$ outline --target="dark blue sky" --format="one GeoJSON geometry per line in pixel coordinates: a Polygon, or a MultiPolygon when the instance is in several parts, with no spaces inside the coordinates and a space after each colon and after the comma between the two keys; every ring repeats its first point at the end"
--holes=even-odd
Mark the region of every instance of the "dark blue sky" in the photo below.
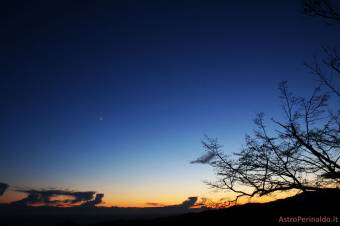
{"type": "Polygon", "coordinates": [[[307,94],[315,84],[312,77],[304,67],[302,62],[310,60],[320,52],[321,45],[333,45],[339,38],[339,30],[319,19],[303,16],[300,1],[185,1],[74,1],[70,2],[50,1],[30,1],[14,2],[6,7],[1,16],[2,25],[1,48],[0,116],[0,180],[18,186],[46,187],[50,186],[79,189],[92,189],[106,193],[107,202],[129,205],[140,205],[147,201],[177,201],[192,195],[206,194],[206,187],[200,181],[211,176],[209,168],[188,164],[202,153],[200,140],[205,134],[220,138],[227,151],[236,151],[241,146],[245,133],[250,133],[253,127],[252,120],[257,112],[263,111],[269,116],[276,116],[280,110],[278,98],[277,85],[281,80],[288,80],[292,89],[300,94],[307,94]]]}

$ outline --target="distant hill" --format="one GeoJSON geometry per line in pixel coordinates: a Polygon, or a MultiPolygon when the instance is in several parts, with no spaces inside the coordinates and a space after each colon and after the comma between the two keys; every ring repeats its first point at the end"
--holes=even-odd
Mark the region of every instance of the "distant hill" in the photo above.
{"type": "Polygon", "coordinates": [[[66,225],[70,226],[75,225],[89,225],[98,222],[104,222],[116,220],[149,219],[159,218],[167,216],[171,216],[183,214],[191,212],[200,212],[206,209],[194,209],[183,207],[178,205],[163,207],[133,208],[135,207],[128,208],[118,207],[95,207],[79,206],[66,208],[46,206],[31,206],[4,204],[0,204],[0,226],[47,226],[51,225],[55,226],[60,225],[66,225]]]}
{"type": "MultiPolygon", "coordinates": [[[[45,207],[21,207],[6,205],[0,205],[0,226],[71,226],[88,225],[93,226],[146,225],[175,225],[205,225],[210,226],[219,225],[236,225],[243,224],[252,225],[267,224],[271,225],[276,224],[291,224],[295,222],[283,222],[298,220],[302,223],[309,224],[301,221],[319,221],[332,221],[338,216],[338,222],[328,222],[327,225],[340,225],[340,189],[328,189],[320,191],[300,194],[292,197],[267,203],[251,203],[218,210],[191,209],[167,207],[163,208],[95,208],[79,207],[67,208],[45,207]]],[[[316,223],[309,223],[315,226],[316,223]]]]}
{"type": "Polygon", "coordinates": [[[235,206],[225,209],[204,211],[200,213],[192,213],[176,216],[161,218],[150,220],[120,221],[110,222],[92,225],[94,226],[133,225],[205,225],[209,226],[218,225],[236,225],[241,224],[254,225],[269,224],[267,225],[280,224],[288,224],[301,223],[305,225],[313,224],[314,225],[318,224],[317,221],[335,221],[337,216],[337,222],[320,222],[320,224],[327,223],[327,225],[340,225],[340,190],[330,189],[321,191],[301,194],[288,198],[267,203],[251,203],[243,205],[235,206]],[[308,221],[316,221],[314,222],[307,223],[308,221]]]}

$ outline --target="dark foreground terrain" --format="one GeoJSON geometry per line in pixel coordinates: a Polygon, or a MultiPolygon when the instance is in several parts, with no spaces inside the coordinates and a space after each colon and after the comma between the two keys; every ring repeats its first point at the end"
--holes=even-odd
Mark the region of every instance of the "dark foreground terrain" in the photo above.
{"type": "Polygon", "coordinates": [[[150,220],[119,221],[96,224],[96,226],[123,225],[210,225],[236,225],[240,224],[255,225],[265,224],[267,225],[280,224],[287,225],[292,224],[315,225],[319,224],[334,225],[340,225],[340,190],[326,190],[307,194],[302,194],[289,198],[263,204],[250,204],[242,205],[220,210],[209,210],[198,213],[192,213],[169,217],[150,220]]]}
{"type": "Polygon", "coordinates": [[[161,208],[98,208],[41,208],[27,207],[23,208],[4,206],[0,206],[0,226],[52,225],[80,225],[103,226],[128,225],[234,225],[242,223],[251,225],[266,224],[272,225],[277,224],[289,225],[299,223],[306,225],[316,225],[321,223],[328,225],[340,225],[340,190],[326,190],[305,194],[301,194],[293,197],[264,204],[247,204],[219,210],[204,210],[197,209],[193,210],[161,208]]]}

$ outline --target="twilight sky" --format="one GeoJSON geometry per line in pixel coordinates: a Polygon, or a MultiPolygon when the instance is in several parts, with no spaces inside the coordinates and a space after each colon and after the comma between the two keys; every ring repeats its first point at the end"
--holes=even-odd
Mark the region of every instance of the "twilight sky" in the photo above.
{"type": "MultiPolygon", "coordinates": [[[[178,203],[190,196],[216,196],[201,181],[215,178],[209,166],[189,163],[203,153],[200,141],[206,134],[213,137],[218,137],[228,152],[237,151],[242,145],[244,135],[254,128],[252,120],[257,112],[263,111],[269,116],[276,116],[280,110],[278,98],[277,85],[281,80],[288,80],[292,90],[304,95],[313,88],[315,82],[302,63],[310,60],[320,52],[321,45],[333,45],[339,37],[339,30],[319,19],[304,16],[299,1],[184,1],[121,1],[27,1],[7,3],[1,16],[2,30],[0,100],[0,181],[17,187],[71,189],[84,191],[91,190],[106,194],[104,200],[107,205],[144,206],[148,201],[169,204],[178,203]]],[[[21,194],[10,191],[0,198],[0,202],[17,199],[21,194]]]]}

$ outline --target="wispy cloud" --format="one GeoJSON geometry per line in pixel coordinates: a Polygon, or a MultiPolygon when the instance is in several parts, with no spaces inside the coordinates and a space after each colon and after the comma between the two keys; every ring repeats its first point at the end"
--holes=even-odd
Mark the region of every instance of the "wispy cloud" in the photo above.
{"type": "Polygon", "coordinates": [[[163,207],[166,205],[159,203],[152,202],[149,202],[145,203],[146,205],[154,207],[163,207]]]}
{"type": "Polygon", "coordinates": [[[206,164],[210,162],[216,155],[216,153],[212,152],[207,152],[207,153],[201,156],[195,160],[190,162],[191,163],[193,164],[196,163],[206,164]]]}

